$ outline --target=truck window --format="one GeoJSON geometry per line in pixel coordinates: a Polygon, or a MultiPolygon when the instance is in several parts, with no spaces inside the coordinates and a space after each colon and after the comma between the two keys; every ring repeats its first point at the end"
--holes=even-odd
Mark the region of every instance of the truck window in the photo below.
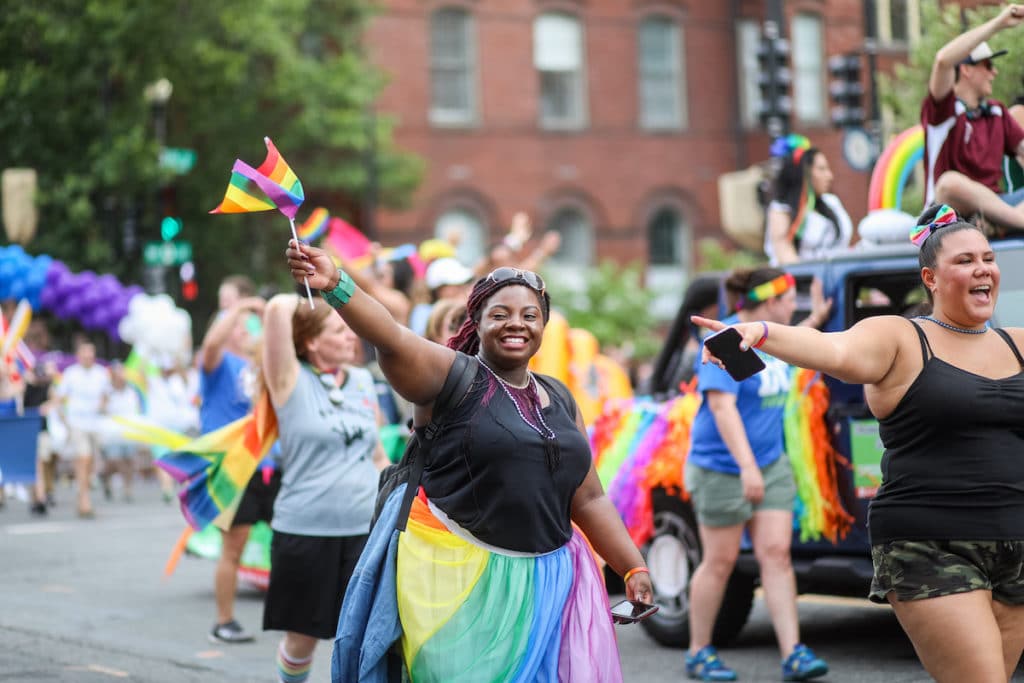
{"type": "Polygon", "coordinates": [[[997,262],[1001,273],[1000,284],[1000,289],[993,322],[998,326],[1005,327],[1024,327],[1024,249],[1017,248],[997,251],[997,262]]]}
{"type": "Polygon", "coordinates": [[[910,317],[928,313],[927,296],[917,271],[876,271],[859,275],[851,275],[847,280],[847,301],[851,304],[846,307],[845,327],[848,328],[863,319],[878,315],[899,315],[910,317]]]}

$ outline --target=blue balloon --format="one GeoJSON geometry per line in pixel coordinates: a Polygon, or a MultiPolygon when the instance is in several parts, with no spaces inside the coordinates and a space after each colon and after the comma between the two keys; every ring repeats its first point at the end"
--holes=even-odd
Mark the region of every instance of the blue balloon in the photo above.
{"type": "Polygon", "coordinates": [[[19,301],[27,296],[27,284],[25,279],[21,278],[15,278],[11,284],[9,289],[7,298],[19,301]]]}
{"type": "Polygon", "coordinates": [[[41,290],[37,290],[29,295],[27,299],[33,312],[38,312],[42,309],[41,298],[41,290]]]}

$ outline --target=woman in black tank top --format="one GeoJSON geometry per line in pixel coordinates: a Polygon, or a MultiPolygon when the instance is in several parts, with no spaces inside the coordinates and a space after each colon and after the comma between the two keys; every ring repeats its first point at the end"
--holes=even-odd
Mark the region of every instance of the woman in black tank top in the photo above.
{"type": "Polygon", "coordinates": [[[419,337],[394,321],[382,305],[359,289],[322,250],[293,242],[286,254],[295,281],[309,279],[359,336],[375,346],[381,369],[396,391],[414,404],[414,423],[421,428],[431,421],[433,406],[459,353],[478,367],[469,390],[448,409],[423,461],[422,483],[391,556],[383,553],[395,533],[404,483],[387,497],[360,562],[362,579],[345,595],[334,656],[334,680],[363,680],[357,671],[388,669],[383,655],[370,659],[364,645],[391,641],[393,623],[401,632],[402,665],[411,680],[492,681],[515,679],[607,683],[621,683],[622,676],[604,581],[586,542],[623,578],[628,599],[650,602],[654,592],[641,555],[601,485],[593,465],[583,423],[566,389],[529,371],[529,361],[540,348],[551,305],[543,280],[534,272],[500,267],[474,284],[467,303],[468,318],[446,347],[419,337]],[[366,575],[392,575],[395,586],[380,594],[366,575]]]}
{"type": "MultiPolygon", "coordinates": [[[[1024,432],[1020,417],[1024,401],[1024,329],[994,329],[990,325],[999,291],[1000,274],[991,245],[978,227],[960,220],[949,206],[941,205],[924,212],[910,236],[918,247],[922,280],[933,306],[932,314],[909,321],[897,316],[871,317],[838,334],[761,322],[734,325],[747,348],[759,343],[762,350],[796,366],[817,370],[849,383],[864,384],[867,404],[879,422],[884,449],[882,487],[871,505],[869,518],[875,574],[870,598],[891,604],[927,671],[938,681],[1008,681],[1024,649],[1024,432]]],[[[725,326],[720,321],[694,317],[695,322],[717,331],[725,326]]]]}

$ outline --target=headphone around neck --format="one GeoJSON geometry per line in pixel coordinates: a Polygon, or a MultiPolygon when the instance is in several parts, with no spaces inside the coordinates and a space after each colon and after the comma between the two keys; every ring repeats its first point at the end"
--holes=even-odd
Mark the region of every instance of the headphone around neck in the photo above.
{"type": "Polygon", "coordinates": [[[974,121],[991,115],[992,113],[990,103],[985,99],[981,100],[976,108],[970,109],[960,98],[956,99],[965,111],[965,116],[968,121],[974,121]]]}

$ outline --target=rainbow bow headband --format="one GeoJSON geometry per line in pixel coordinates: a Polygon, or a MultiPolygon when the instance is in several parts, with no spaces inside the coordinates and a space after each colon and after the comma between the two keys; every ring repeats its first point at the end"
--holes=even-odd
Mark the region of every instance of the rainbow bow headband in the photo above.
{"type": "Polygon", "coordinates": [[[791,156],[794,164],[798,164],[802,156],[806,150],[810,149],[811,145],[810,140],[805,136],[791,133],[785,136],[781,136],[772,143],[769,154],[773,157],[787,157],[791,156]]]}
{"type": "Polygon", "coordinates": [[[912,228],[909,237],[911,242],[920,248],[928,237],[935,232],[940,229],[960,220],[953,209],[947,205],[942,205],[931,222],[925,225],[917,225],[912,228]]]}
{"type": "Polygon", "coordinates": [[[796,285],[794,275],[789,273],[785,273],[774,279],[759,285],[751,289],[737,304],[737,310],[741,309],[747,302],[762,302],[780,295],[796,285]]]}

